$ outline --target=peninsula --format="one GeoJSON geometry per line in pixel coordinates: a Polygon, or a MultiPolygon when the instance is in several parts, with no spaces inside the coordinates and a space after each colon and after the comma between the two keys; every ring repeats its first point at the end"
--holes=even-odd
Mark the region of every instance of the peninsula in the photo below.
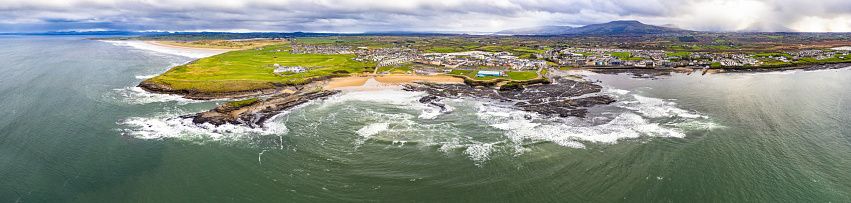
{"type": "Polygon", "coordinates": [[[631,73],[639,77],[651,77],[675,72],[700,73],[779,71],[794,69],[822,69],[846,67],[851,60],[851,52],[842,41],[844,34],[818,40],[779,33],[780,37],[763,34],[727,34],[686,32],[678,30],[674,37],[660,36],[657,32],[626,36],[618,35],[510,36],[426,35],[349,35],[314,37],[283,37],[237,40],[198,39],[193,41],[159,41],[152,44],[207,49],[227,49],[232,51],[177,66],[158,76],[143,81],[138,86],[149,92],[180,95],[190,99],[238,99],[208,112],[188,116],[198,123],[262,125],[262,121],[280,112],[313,99],[322,99],[340,93],[335,88],[361,84],[369,78],[391,81],[409,91],[423,91],[429,94],[420,101],[442,110],[440,99],[450,97],[473,97],[511,103],[518,109],[554,116],[584,116],[584,108],[611,103],[615,99],[602,95],[587,97],[582,95],[600,92],[600,86],[578,78],[564,78],[557,75],[570,75],[569,71],[584,70],[610,74],[631,73]],[[760,42],[761,37],[775,40],[774,46],[760,42]],[[794,47],[789,44],[810,42],[794,47]]]}

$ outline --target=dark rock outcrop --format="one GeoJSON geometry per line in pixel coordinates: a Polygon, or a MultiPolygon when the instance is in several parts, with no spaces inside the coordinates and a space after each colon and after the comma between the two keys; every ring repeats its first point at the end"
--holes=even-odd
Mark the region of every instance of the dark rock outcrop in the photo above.
{"type": "Polygon", "coordinates": [[[411,91],[420,91],[429,93],[418,101],[422,103],[433,105],[439,105],[443,109],[443,105],[435,102],[443,98],[448,98],[467,97],[488,99],[506,102],[514,102],[514,108],[521,110],[535,112],[546,115],[565,117],[569,116],[584,117],[587,111],[586,108],[598,105],[611,104],[616,100],[608,96],[595,96],[576,98],[583,95],[600,92],[603,88],[598,85],[586,82],[582,82],[561,78],[553,78],[554,83],[546,84],[540,84],[525,86],[517,84],[505,85],[498,90],[488,87],[464,85],[460,84],[447,84],[419,83],[415,85],[407,85],[402,90],[411,91]]]}
{"type": "Polygon", "coordinates": [[[274,116],[279,114],[284,111],[313,100],[326,98],[342,92],[335,90],[322,91],[299,94],[294,94],[284,93],[276,95],[264,100],[259,99],[247,105],[240,107],[236,107],[229,103],[218,107],[210,111],[194,114],[182,116],[181,118],[191,118],[195,124],[209,123],[217,126],[227,123],[237,125],[245,125],[251,127],[263,127],[263,123],[274,116]]]}
{"type": "Polygon", "coordinates": [[[180,89],[174,88],[170,85],[163,83],[146,80],[136,86],[139,87],[146,91],[161,94],[169,94],[182,95],[183,98],[199,100],[219,99],[226,98],[239,98],[252,97],[262,95],[274,94],[279,92],[288,86],[281,84],[270,84],[278,88],[271,88],[226,92],[207,92],[194,89],[180,89]]]}
{"type": "Polygon", "coordinates": [[[440,112],[444,112],[446,111],[445,104],[439,103],[437,103],[441,98],[438,97],[433,95],[427,95],[427,96],[420,98],[418,101],[421,103],[438,108],[440,112]]]}

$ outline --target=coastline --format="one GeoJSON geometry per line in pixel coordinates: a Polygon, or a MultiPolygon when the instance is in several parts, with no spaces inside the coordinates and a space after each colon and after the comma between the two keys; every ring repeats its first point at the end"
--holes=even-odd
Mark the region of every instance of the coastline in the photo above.
{"type": "Polygon", "coordinates": [[[197,50],[216,51],[231,51],[242,50],[240,49],[225,49],[207,48],[189,47],[185,46],[181,46],[166,44],[160,43],[157,41],[143,41],[145,42],[152,45],[165,47],[183,49],[197,50]]]}
{"type": "Polygon", "coordinates": [[[659,76],[669,75],[673,73],[679,73],[694,74],[692,73],[703,74],[746,73],[777,72],[796,70],[811,71],[815,70],[838,69],[849,67],[851,67],[851,62],[831,62],[833,63],[812,64],[799,66],[779,67],[751,67],[731,68],[727,67],[715,68],[670,68],[662,69],[639,67],[618,67],[614,68],[600,67],[590,67],[578,69],[570,69],[566,71],[575,70],[585,70],[600,74],[619,74],[624,73],[631,74],[639,78],[652,78],[659,76]]]}
{"type": "MultiPolygon", "coordinates": [[[[209,111],[181,116],[181,118],[191,118],[192,122],[198,124],[209,123],[217,126],[227,123],[238,125],[244,125],[252,128],[263,127],[265,121],[284,111],[313,100],[321,100],[345,92],[378,91],[391,89],[402,90],[418,83],[429,84],[464,85],[461,79],[449,76],[390,75],[392,76],[354,76],[328,79],[314,82],[298,87],[295,91],[288,89],[279,90],[270,97],[245,100],[248,104],[239,105],[232,102],[224,104],[209,111]]],[[[431,102],[430,105],[437,105],[441,107],[444,105],[431,102]]]]}
{"type": "Polygon", "coordinates": [[[600,105],[607,105],[615,102],[616,98],[606,95],[586,95],[601,92],[603,87],[592,82],[555,77],[552,83],[525,86],[521,85],[509,85],[496,89],[484,86],[473,86],[457,81],[459,78],[442,76],[403,76],[367,77],[351,77],[332,79],[323,83],[309,84],[294,93],[281,93],[265,98],[259,98],[227,103],[209,111],[181,116],[181,118],[191,118],[193,123],[198,124],[210,123],[217,126],[227,123],[255,128],[264,126],[264,121],[286,110],[291,109],[312,100],[322,100],[331,96],[345,92],[360,92],[394,90],[426,93],[417,101],[430,107],[434,113],[444,113],[449,112],[442,100],[449,98],[473,98],[512,103],[511,108],[524,111],[538,113],[547,117],[577,117],[584,118],[589,108],[600,105]],[[319,87],[330,87],[325,89],[319,87]]]}
{"type": "MultiPolygon", "coordinates": [[[[256,90],[250,95],[243,94],[235,98],[232,92],[212,96],[231,99],[254,97],[257,99],[243,100],[251,103],[239,106],[235,103],[227,103],[206,112],[181,116],[181,118],[191,118],[194,124],[210,123],[216,126],[227,123],[252,127],[263,127],[264,121],[284,111],[313,100],[321,100],[345,92],[381,91],[391,89],[427,93],[419,102],[431,107],[440,114],[447,111],[442,99],[465,97],[487,99],[504,102],[513,102],[512,108],[519,110],[538,113],[550,117],[577,117],[584,118],[591,107],[614,103],[618,99],[607,95],[582,96],[602,92],[603,86],[593,82],[571,77],[552,77],[552,82],[525,85],[519,84],[500,86],[498,90],[488,86],[466,84],[463,79],[446,75],[434,76],[404,75],[361,75],[355,76],[322,79],[303,85],[282,87],[273,91],[256,90]],[[256,97],[271,95],[267,99],[256,97]]],[[[637,77],[651,78],[674,73],[685,73],[689,74],[699,72],[707,73],[709,69],[686,68],[670,69],[626,68],[613,69],[580,69],[603,74],[612,74],[629,73],[637,77]]],[[[795,68],[809,70],[832,69],[848,67],[848,63],[835,64],[810,65],[795,68]]],[[[766,69],[742,69],[746,72],[762,72],[766,69]]],[[[789,69],[772,69],[776,72],[789,69]]]]}
{"type": "MultiPolygon", "coordinates": [[[[284,93],[293,93],[305,90],[320,88],[329,90],[360,91],[374,90],[391,86],[395,86],[420,82],[447,83],[464,83],[464,79],[445,75],[433,76],[411,75],[363,75],[331,78],[324,78],[302,85],[275,85],[279,88],[247,90],[235,92],[206,92],[195,90],[175,89],[166,84],[162,84],[145,80],[137,86],[150,93],[179,95],[189,99],[203,100],[216,99],[236,99],[284,93]],[[371,78],[378,83],[364,86],[371,78]]],[[[819,64],[781,68],[712,68],[708,69],[692,68],[682,68],[660,69],[633,67],[617,68],[588,68],[561,70],[569,72],[577,70],[583,70],[601,74],[631,74],[639,78],[653,78],[668,75],[675,73],[698,74],[737,73],[760,72],[779,72],[793,70],[803,70],[807,71],[829,69],[837,69],[849,67],[851,63],[839,63],[819,64]]]]}
{"type": "Polygon", "coordinates": [[[146,80],[141,82],[138,86],[144,90],[153,93],[179,95],[185,98],[198,100],[221,99],[236,99],[284,93],[292,93],[319,88],[331,90],[358,91],[370,89],[374,89],[378,87],[395,86],[405,84],[412,84],[416,82],[455,83],[463,83],[463,79],[450,76],[430,76],[408,75],[385,75],[371,76],[351,76],[317,80],[304,85],[283,85],[277,88],[249,90],[234,92],[205,92],[192,89],[174,89],[169,85],[146,80]],[[371,78],[379,84],[365,85],[371,78]]]}

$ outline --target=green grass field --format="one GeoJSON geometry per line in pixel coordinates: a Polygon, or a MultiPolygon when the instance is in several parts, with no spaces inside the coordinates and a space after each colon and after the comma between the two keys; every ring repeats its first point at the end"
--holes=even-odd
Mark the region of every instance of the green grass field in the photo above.
{"type": "Polygon", "coordinates": [[[611,56],[621,58],[628,58],[632,55],[630,53],[626,52],[617,52],[615,53],[611,53],[610,52],[611,56]]]}
{"type": "Polygon", "coordinates": [[[515,80],[528,80],[533,79],[538,77],[538,74],[535,72],[506,72],[510,79],[515,80]]]}
{"type": "Polygon", "coordinates": [[[675,53],[666,53],[667,56],[682,56],[692,54],[692,52],[679,52],[675,53]]]}
{"type": "Polygon", "coordinates": [[[237,101],[228,102],[228,104],[230,104],[236,107],[242,107],[252,103],[258,100],[258,98],[254,98],[245,100],[237,101]]]}
{"type": "Polygon", "coordinates": [[[495,79],[500,79],[523,80],[528,80],[537,78],[538,74],[535,72],[505,72],[509,77],[496,77],[492,76],[482,77],[475,77],[478,71],[470,70],[454,70],[447,74],[452,75],[461,75],[466,76],[474,80],[485,81],[495,79]]]}
{"type": "Polygon", "coordinates": [[[315,77],[339,75],[348,75],[352,73],[372,72],[372,68],[364,69],[375,65],[350,60],[355,55],[291,54],[287,52],[272,52],[272,50],[281,48],[287,45],[279,45],[275,46],[267,46],[260,50],[246,50],[229,52],[206,58],[200,59],[194,63],[178,66],[156,77],[149,79],[151,81],[168,84],[177,89],[195,89],[208,92],[227,92],[274,88],[276,83],[283,84],[296,84],[308,81],[315,77]],[[285,66],[299,66],[317,68],[306,72],[283,76],[272,73],[275,67],[261,67],[265,65],[277,64],[285,66]],[[336,71],[344,71],[349,73],[340,73],[336,71]]]}
{"type": "Polygon", "coordinates": [[[470,78],[474,79],[472,80],[487,81],[495,79],[498,79],[503,78],[501,79],[506,79],[506,77],[496,77],[492,76],[478,77],[474,77],[476,76],[470,78]]]}
{"type": "Polygon", "coordinates": [[[784,56],[788,58],[790,58],[794,57],[789,54],[783,53],[758,53],[754,55],[757,56],[784,56]]]}
{"type": "Polygon", "coordinates": [[[483,77],[476,77],[476,75],[478,72],[479,71],[469,70],[454,70],[449,73],[451,75],[459,75],[466,76],[472,79],[473,80],[485,81],[499,78],[503,78],[505,79],[507,77],[495,77],[491,76],[483,77]]]}
{"type": "Polygon", "coordinates": [[[377,71],[378,73],[392,70],[395,67],[390,66],[386,66],[384,67],[380,67],[376,68],[378,69],[377,71]]]}
{"type": "Polygon", "coordinates": [[[407,67],[394,67],[390,72],[390,73],[395,74],[403,74],[411,73],[415,72],[411,69],[407,67]]]}

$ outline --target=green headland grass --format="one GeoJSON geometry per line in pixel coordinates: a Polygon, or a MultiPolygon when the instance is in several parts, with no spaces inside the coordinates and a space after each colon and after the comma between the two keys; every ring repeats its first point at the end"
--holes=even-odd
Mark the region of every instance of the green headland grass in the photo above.
{"type": "Polygon", "coordinates": [[[274,46],[266,46],[259,50],[254,49],[229,52],[197,60],[193,63],[177,66],[160,75],[148,80],[169,85],[176,89],[194,89],[207,92],[230,92],[252,90],[276,87],[276,84],[297,84],[308,82],[317,77],[348,75],[352,73],[360,73],[366,71],[365,67],[375,66],[375,63],[364,63],[352,60],[356,55],[293,54],[283,51],[275,51],[286,47],[288,45],[278,45],[274,46]],[[301,66],[314,69],[305,72],[288,75],[280,75],[272,73],[276,67],[262,67],[274,64],[279,64],[283,66],[301,66]]]}

